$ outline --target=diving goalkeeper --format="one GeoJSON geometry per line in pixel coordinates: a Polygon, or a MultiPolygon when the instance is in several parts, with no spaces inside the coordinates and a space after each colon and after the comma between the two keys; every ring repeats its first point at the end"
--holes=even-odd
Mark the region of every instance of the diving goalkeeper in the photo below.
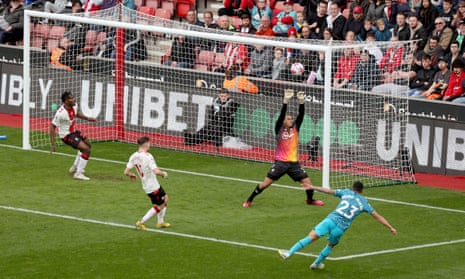
{"type": "Polygon", "coordinates": [[[280,114],[275,125],[275,132],[277,144],[275,154],[275,161],[265,177],[264,181],[258,184],[247,200],[243,203],[243,207],[250,207],[255,197],[268,187],[275,181],[280,179],[283,175],[287,174],[295,181],[299,181],[301,186],[305,189],[307,197],[306,202],[311,205],[323,206],[325,202],[318,200],[314,200],[313,197],[314,192],[311,188],[311,181],[306,172],[300,165],[298,159],[298,148],[299,130],[304,118],[305,110],[305,94],[301,91],[297,93],[297,98],[299,102],[299,110],[297,118],[294,120],[292,116],[287,114],[287,107],[290,100],[294,95],[293,89],[286,89],[284,93],[284,98],[280,114]]]}

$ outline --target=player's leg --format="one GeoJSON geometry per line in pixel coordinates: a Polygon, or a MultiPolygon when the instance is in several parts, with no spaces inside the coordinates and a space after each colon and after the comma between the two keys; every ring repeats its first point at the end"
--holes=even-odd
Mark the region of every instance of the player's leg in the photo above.
{"type": "Polygon", "coordinates": [[[313,190],[308,190],[308,189],[311,185],[311,181],[306,172],[300,165],[299,163],[292,163],[289,168],[288,173],[289,176],[295,181],[299,181],[300,185],[305,189],[306,197],[306,203],[312,205],[324,206],[324,201],[316,200],[313,198],[314,192],[313,190]]]}
{"type": "MultiPolygon", "coordinates": [[[[161,228],[167,228],[171,226],[170,224],[165,222],[164,219],[166,213],[168,200],[168,195],[166,194],[164,194],[164,203],[159,206],[160,211],[158,214],[158,219],[156,227],[160,229],[161,228]]],[[[161,187],[160,189],[162,189],[161,187]]]]}
{"type": "Polygon", "coordinates": [[[328,241],[327,245],[322,249],[319,255],[315,261],[311,264],[310,268],[313,269],[323,269],[325,264],[321,263],[329,256],[333,249],[339,242],[344,233],[345,232],[341,229],[335,224],[333,224],[330,230],[328,241]]]}
{"type": "Polygon", "coordinates": [[[282,258],[286,260],[288,258],[311,243],[317,240],[322,236],[328,233],[329,231],[329,224],[327,224],[326,219],[325,219],[312,230],[309,234],[309,235],[298,241],[291,247],[288,251],[278,250],[278,252],[282,258]]]}
{"type": "Polygon", "coordinates": [[[279,161],[276,161],[272,166],[268,172],[266,177],[265,178],[261,183],[256,185],[255,189],[252,192],[248,199],[243,203],[243,207],[250,207],[251,204],[256,196],[260,194],[267,188],[275,181],[279,180],[287,171],[287,164],[279,161]]]}
{"type": "Polygon", "coordinates": [[[136,228],[146,230],[146,226],[145,225],[150,219],[156,215],[158,216],[157,228],[161,228],[170,227],[170,224],[164,222],[164,217],[166,213],[167,200],[167,196],[165,192],[161,186],[160,188],[153,192],[147,194],[150,199],[152,203],[152,206],[146,213],[142,218],[142,219],[136,222],[136,228]],[[161,218],[160,216],[161,213],[161,218]]]}
{"type": "Polygon", "coordinates": [[[77,166],[81,157],[81,155],[82,153],[78,150],[77,154],[73,163],[69,170],[69,172],[73,174],[76,173],[77,169],[77,166]]]}
{"type": "Polygon", "coordinates": [[[91,151],[90,150],[90,144],[87,139],[84,139],[78,142],[77,149],[80,151],[81,155],[77,163],[76,174],[75,172],[74,178],[84,180],[88,180],[90,179],[85,176],[84,177],[85,168],[87,165],[90,155],[91,151]]]}

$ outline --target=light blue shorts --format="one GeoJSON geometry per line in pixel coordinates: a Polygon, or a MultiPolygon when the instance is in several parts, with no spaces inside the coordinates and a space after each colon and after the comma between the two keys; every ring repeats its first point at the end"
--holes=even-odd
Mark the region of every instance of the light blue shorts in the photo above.
{"type": "Polygon", "coordinates": [[[326,218],[318,224],[314,229],[316,233],[320,238],[326,235],[328,235],[328,240],[331,244],[336,245],[338,244],[345,231],[345,230],[341,229],[335,222],[328,218],[326,218]]]}

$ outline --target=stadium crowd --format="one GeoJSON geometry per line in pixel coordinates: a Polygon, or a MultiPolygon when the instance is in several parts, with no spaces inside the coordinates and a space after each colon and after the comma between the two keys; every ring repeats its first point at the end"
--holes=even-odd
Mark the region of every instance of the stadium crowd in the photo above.
{"type": "MultiPolygon", "coordinates": [[[[215,11],[203,12],[203,21],[198,20],[195,8],[188,10],[181,20],[188,24],[208,29],[268,37],[279,37],[293,41],[306,40],[327,40],[340,41],[348,44],[352,42],[409,41],[416,40],[415,44],[394,44],[388,47],[365,47],[361,49],[348,49],[335,56],[332,85],[336,88],[370,90],[416,97],[465,103],[464,76],[465,0],[357,0],[351,1],[301,0],[297,2],[290,0],[224,0],[224,7],[215,11]],[[411,59],[406,59],[406,52],[413,52],[411,59]]],[[[164,65],[224,73],[234,65],[234,76],[254,77],[307,83],[320,85],[324,83],[324,53],[301,50],[278,48],[268,48],[261,45],[254,46],[178,36],[174,36],[170,52],[161,60],[164,65]],[[201,51],[214,53],[215,62],[203,63],[201,51]]],[[[69,26],[65,35],[69,41],[63,40],[51,51],[52,65],[69,69],[80,69],[76,59],[85,47],[86,33],[93,26],[79,27],[88,29],[76,31],[76,26],[69,26]]],[[[25,8],[37,5],[37,1],[23,5],[22,0],[3,0],[0,22],[0,43],[13,44],[22,40],[22,19],[25,8]]],[[[72,12],[89,12],[117,5],[117,0],[104,1],[98,0],[40,1],[42,9],[52,12],[63,12],[63,3],[72,4],[72,12]]],[[[129,32],[125,39],[125,59],[133,61],[144,60],[148,56],[143,34],[139,32],[129,32]]],[[[109,58],[114,58],[114,30],[104,30],[107,37],[98,44],[91,54],[109,58]]],[[[125,0],[122,4],[131,9],[138,9],[134,0],[125,0]]]]}

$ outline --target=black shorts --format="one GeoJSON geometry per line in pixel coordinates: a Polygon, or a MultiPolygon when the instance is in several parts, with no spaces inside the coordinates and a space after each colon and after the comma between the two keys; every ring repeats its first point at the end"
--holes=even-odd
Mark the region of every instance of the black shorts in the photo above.
{"type": "Polygon", "coordinates": [[[158,205],[159,206],[165,203],[165,199],[166,193],[162,187],[160,185],[160,188],[151,193],[146,194],[148,195],[148,196],[151,200],[152,204],[158,205]]]}
{"type": "Polygon", "coordinates": [[[65,144],[69,145],[76,149],[77,149],[78,146],[80,142],[86,139],[86,137],[81,134],[80,131],[76,131],[74,132],[69,134],[65,136],[62,140],[65,144]]]}
{"type": "Polygon", "coordinates": [[[295,182],[300,181],[308,177],[306,171],[302,168],[298,162],[289,162],[275,161],[275,162],[267,174],[267,177],[275,181],[280,179],[283,175],[288,174],[295,182]]]}

